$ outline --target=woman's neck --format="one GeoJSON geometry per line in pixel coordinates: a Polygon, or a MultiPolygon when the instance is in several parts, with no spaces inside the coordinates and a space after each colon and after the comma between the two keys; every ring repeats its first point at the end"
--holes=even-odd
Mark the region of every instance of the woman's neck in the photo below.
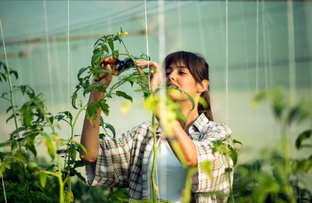
{"type": "Polygon", "coordinates": [[[186,119],[186,123],[185,124],[184,120],[180,119],[179,122],[182,128],[188,133],[188,129],[198,117],[199,115],[197,108],[197,102],[193,109],[192,110],[192,105],[182,105],[181,103],[181,107],[180,110],[182,114],[183,114],[186,119]]]}

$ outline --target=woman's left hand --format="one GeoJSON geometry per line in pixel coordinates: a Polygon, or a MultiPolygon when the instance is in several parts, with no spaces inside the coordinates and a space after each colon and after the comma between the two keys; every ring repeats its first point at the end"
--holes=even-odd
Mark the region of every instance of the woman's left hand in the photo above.
{"type": "Polygon", "coordinates": [[[154,71],[151,76],[151,80],[150,83],[152,91],[154,91],[158,89],[158,85],[161,79],[161,74],[160,67],[156,62],[150,61],[136,61],[138,67],[148,67],[154,69],[154,71]]]}

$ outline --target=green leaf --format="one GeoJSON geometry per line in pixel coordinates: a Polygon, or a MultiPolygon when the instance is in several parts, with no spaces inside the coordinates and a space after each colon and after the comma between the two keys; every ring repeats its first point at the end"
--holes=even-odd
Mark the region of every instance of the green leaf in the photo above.
{"type": "Polygon", "coordinates": [[[118,59],[119,55],[119,51],[118,50],[115,50],[112,52],[112,56],[114,59],[115,55],[118,59]]]}
{"type": "Polygon", "coordinates": [[[97,105],[94,103],[92,103],[87,107],[86,116],[88,120],[89,118],[90,122],[94,121],[97,115],[96,112],[97,114],[97,105]]]}
{"type": "Polygon", "coordinates": [[[18,79],[18,75],[17,71],[12,70],[11,69],[9,74],[11,74],[9,75],[14,74],[15,78],[18,79]]]}
{"type": "MultiPolygon", "coordinates": [[[[2,77],[6,82],[7,78],[6,75],[4,73],[0,73],[0,77],[1,75],[2,77]]],[[[1,80],[1,76],[0,78],[1,80]]],[[[2,83],[2,80],[1,81],[2,83]]]]}
{"type": "Polygon", "coordinates": [[[108,41],[109,46],[112,51],[114,51],[114,44],[112,39],[108,39],[107,41],[108,41]]]}
{"type": "Polygon", "coordinates": [[[296,106],[294,107],[290,110],[287,120],[287,121],[289,125],[293,122],[292,121],[295,117],[299,110],[300,109],[296,106]]]}
{"type": "Polygon", "coordinates": [[[172,89],[179,90],[181,92],[182,92],[187,95],[192,104],[192,109],[190,110],[193,110],[195,106],[195,104],[194,100],[191,95],[190,95],[186,92],[180,89],[173,85],[172,85],[168,87],[168,89],[172,89]]]}
{"type": "Polygon", "coordinates": [[[72,192],[73,191],[64,191],[64,203],[70,203],[74,201],[74,196],[72,192]]]}
{"type": "Polygon", "coordinates": [[[179,109],[175,109],[175,112],[177,116],[177,120],[181,119],[186,123],[187,123],[187,119],[186,118],[179,109]]]}
{"type": "Polygon", "coordinates": [[[45,188],[47,178],[47,174],[42,171],[39,172],[39,177],[40,183],[43,188],[45,188]]]}
{"type": "Polygon", "coordinates": [[[102,36],[101,38],[99,38],[94,44],[94,48],[100,40],[103,41],[102,37],[103,38],[102,36]]]}
{"type": "Polygon", "coordinates": [[[210,179],[211,177],[211,172],[213,164],[213,163],[209,161],[205,161],[202,166],[204,171],[206,172],[209,177],[210,179]]]}
{"type": "Polygon", "coordinates": [[[133,102],[133,101],[132,97],[128,95],[124,92],[120,91],[116,91],[116,96],[122,97],[130,101],[131,101],[132,104],[133,102]]]}
{"type": "Polygon", "coordinates": [[[69,149],[69,155],[71,159],[71,160],[75,161],[76,160],[77,152],[75,147],[73,146],[75,145],[71,145],[69,149]]]}
{"type": "Polygon", "coordinates": [[[0,160],[2,161],[6,155],[10,155],[10,152],[0,152],[0,160]]]}
{"type": "Polygon", "coordinates": [[[25,145],[26,150],[30,150],[34,155],[36,158],[37,153],[36,149],[33,143],[33,141],[27,141],[30,140],[26,138],[26,147],[25,145]]]}
{"type": "Polygon", "coordinates": [[[184,92],[186,94],[187,94],[188,97],[192,104],[192,109],[191,109],[192,111],[195,107],[195,103],[192,97],[192,95],[191,97],[188,93],[184,92]]]}
{"type": "Polygon", "coordinates": [[[290,175],[286,173],[285,168],[285,161],[281,156],[277,155],[273,155],[273,157],[271,159],[271,163],[274,168],[276,177],[281,183],[281,185],[286,185],[288,181],[288,176],[290,175]]]}
{"type": "Polygon", "coordinates": [[[45,202],[49,203],[53,203],[49,197],[45,194],[41,192],[36,191],[38,192],[36,193],[39,193],[39,195],[44,201],[45,202]]]}
{"type": "Polygon", "coordinates": [[[264,200],[266,200],[269,194],[278,192],[280,189],[280,187],[276,181],[269,175],[265,173],[259,173],[261,172],[257,173],[257,179],[259,182],[258,186],[254,189],[257,202],[267,202],[264,200]]]}
{"type": "Polygon", "coordinates": [[[33,116],[33,114],[32,109],[26,106],[24,106],[21,110],[21,121],[22,125],[26,127],[26,128],[30,126],[33,116]]]}
{"type": "Polygon", "coordinates": [[[2,65],[3,66],[4,70],[7,75],[8,71],[6,64],[0,61],[0,70],[2,65]]]}
{"type": "Polygon", "coordinates": [[[23,96],[25,92],[27,87],[26,85],[22,85],[19,87],[20,89],[23,96]]]}
{"type": "Polygon", "coordinates": [[[237,143],[241,145],[242,145],[242,142],[241,142],[237,140],[233,139],[233,143],[236,144],[237,143]]]}
{"type": "Polygon", "coordinates": [[[109,107],[105,100],[103,99],[101,99],[98,103],[98,105],[102,110],[105,114],[106,115],[110,114],[109,113],[109,107]]]}
{"type": "Polygon", "coordinates": [[[310,170],[312,167],[312,156],[308,159],[298,160],[294,160],[294,162],[292,164],[292,171],[296,174],[301,173],[299,172],[304,172],[308,174],[310,170]]]}
{"type": "Polygon", "coordinates": [[[0,142],[0,147],[3,147],[11,145],[15,140],[8,140],[8,141],[1,143],[0,142]]]}
{"type": "Polygon", "coordinates": [[[296,145],[297,149],[301,149],[302,147],[302,145],[303,141],[304,141],[309,138],[310,138],[311,134],[312,134],[312,130],[307,130],[303,132],[298,136],[298,138],[296,140],[296,145]]]}
{"type": "Polygon", "coordinates": [[[65,115],[66,115],[66,116],[69,120],[71,124],[72,122],[73,116],[72,115],[69,111],[65,111],[61,112],[65,115]]]}
{"type": "Polygon", "coordinates": [[[43,136],[42,141],[45,145],[46,149],[48,152],[51,158],[54,159],[55,157],[55,143],[51,137],[47,134],[42,131],[40,131],[40,134],[44,135],[43,136]]]}
{"type": "Polygon", "coordinates": [[[105,123],[103,118],[104,117],[100,116],[100,126],[104,129],[105,128],[104,123],[105,123]]]}
{"type": "Polygon", "coordinates": [[[0,170],[0,176],[2,176],[2,174],[7,170],[5,169],[10,169],[11,168],[9,162],[9,160],[8,159],[4,159],[3,161],[2,159],[0,170]]]}
{"type": "Polygon", "coordinates": [[[230,155],[230,156],[233,162],[234,168],[236,166],[238,158],[238,154],[236,150],[232,149],[231,148],[230,155]]]}
{"type": "Polygon", "coordinates": [[[54,118],[53,116],[52,116],[48,118],[49,122],[52,124],[53,124],[54,118]]]}
{"type": "Polygon", "coordinates": [[[16,160],[23,162],[21,163],[26,163],[27,161],[27,157],[25,153],[22,151],[20,150],[16,152],[14,156],[15,156],[16,160]]]}
{"type": "Polygon", "coordinates": [[[96,63],[98,63],[103,55],[101,52],[99,52],[95,53],[92,57],[91,62],[92,67],[96,66],[97,65],[97,66],[100,65],[96,63]]]}
{"type": "Polygon", "coordinates": [[[58,121],[62,120],[65,116],[63,115],[58,115],[57,118],[58,121]]]}
{"type": "Polygon", "coordinates": [[[105,52],[109,53],[109,51],[108,47],[104,44],[101,46],[102,50],[103,48],[105,52]]]}
{"type": "Polygon", "coordinates": [[[94,83],[90,85],[84,90],[83,95],[86,96],[84,95],[92,91],[92,89],[97,88],[103,87],[101,86],[103,85],[96,83],[94,83]]]}
{"type": "Polygon", "coordinates": [[[77,76],[79,79],[80,77],[80,75],[85,72],[85,71],[89,69],[89,67],[84,67],[86,68],[81,68],[78,73],[77,76]]]}
{"type": "Polygon", "coordinates": [[[85,162],[81,160],[77,161],[75,161],[74,164],[74,168],[83,167],[85,164],[85,162]]]}
{"type": "Polygon", "coordinates": [[[71,97],[72,99],[72,104],[73,108],[78,109],[76,106],[77,93],[80,88],[80,86],[73,94],[71,97]]]}
{"type": "Polygon", "coordinates": [[[26,128],[22,126],[23,127],[20,127],[16,129],[11,133],[10,132],[11,137],[13,135],[15,135],[22,131],[26,130],[26,128]]]}
{"type": "Polygon", "coordinates": [[[204,109],[207,109],[208,107],[207,101],[201,97],[199,97],[199,99],[198,103],[200,103],[204,109]]]}
{"type": "Polygon", "coordinates": [[[102,70],[98,70],[93,73],[94,75],[99,74],[105,72],[103,73],[107,73],[116,74],[116,73],[110,70],[104,70],[100,69],[102,70]]]}
{"type": "Polygon", "coordinates": [[[8,121],[12,119],[13,117],[14,119],[14,114],[12,114],[6,121],[7,124],[8,122],[8,121]]]}
{"type": "Polygon", "coordinates": [[[112,133],[114,138],[116,136],[116,132],[115,129],[111,124],[105,123],[105,128],[108,128],[112,133]]]}
{"type": "Polygon", "coordinates": [[[74,171],[76,176],[83,182],[86,183],[86,182],[85,178],[80,174],[82,173],[80,173],[76,170],[72,170],[74,171]]]}

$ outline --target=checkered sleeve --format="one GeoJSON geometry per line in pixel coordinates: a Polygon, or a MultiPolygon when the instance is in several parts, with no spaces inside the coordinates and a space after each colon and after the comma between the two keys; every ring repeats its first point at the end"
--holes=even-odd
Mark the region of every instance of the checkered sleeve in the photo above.
{"type": "Polygon", "coordinates": [[[233,165],[232,160],[227,161],[226,157],[221,154],[217,153],[212,153],[212,141],[221,140],[225,139],[228,135],[232,134],[231,130],[223,124],[214,123],[209,121],[207,129],[203,134],[199,140],[193,140],[196,147],[197,151],[198,173],[193,176],[192,181],[192,191],[196,193],[220,192],[224,194],[224,196],[219,198],[215,196],[212,198],[218,202],[225,202],[230,192],[230,183],[227,175],[225,171],[228,167],[229,162],[231,168],[233,165]],[[212,163],[211,167],[210,178],[204,168],[204,164],[208,161],[212,163]]]}
{"type": "Polygon", "coordinates": [[[127,131],[117,138],[105,137],[99,141],[98,157],[96,163],[92,163],[86,162],[85,166],[86,168],[86,174],[87,184],[91,186],[97,186],[114,187],[125,188],[129,186],[129,170],[130,154],[132,142],[132,137],[133,131],[127,131]]]}

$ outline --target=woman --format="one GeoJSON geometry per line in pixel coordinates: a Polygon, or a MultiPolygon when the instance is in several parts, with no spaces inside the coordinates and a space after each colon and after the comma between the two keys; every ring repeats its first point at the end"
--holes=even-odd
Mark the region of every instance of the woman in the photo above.
{"type": "MultiPolygon", "coordinates": [[[[225,172],[227,168],[232,168],[232,160],[228,161],[222,154],[212,152],[212,141],[222,140],[232,133],[229,128],[222,124],[214,123],[211,111],[209,95],[209,76],[208,65],[203,57],[190,52],[179,51],[171,54],[166,57],[164,61],[164,65],[166,70],[166,86],[175,86],[192,96],[195,102],[195,109],[192,104],[187,95],[177,90],[172,91],[169,95],[174,101],[180,104],[180,110],[188,122],[178,120],[174,122],[171,128],[173,135],[185,157],[187,165],[191,167],[197,167],[198,171],[192,178],[192,183],[191,188],[194,199],[198,202],[226,202],[228,196],[230,191],[230,184],[225,172]],[[203,164],[208,161],[213,163],[210,178],[205,171],[203,164]],[[204,109],[198,102],[201,95],[208,103],[208,108],[204,109]],[[212,195],[207,192],[218,192],[223,195],[212,195]]],[[[98,108],[96,124],[92,126],[89,121],[85,118],[81,139],[81,143],[87,150],[87,156],[81,149],[80,154],[81,159],[86,162],[86,172],[88,184],[92,186],[120,187],[129,188],[129,199],[142,199],[151,198],[150,168],[152,159],[153,147],[153,139],[151,128],[152,124],[148,121],[124,133],[120,137],[114,138],[106,137],[99,141],[99,122],[101,110],[98,108]]],[[[171,151],[171,143],[166,141],[161,144],[160,154],[165,154],[165,157],[170,156],[171,158],[165,167],[159,163],[156,167],[161,174],[165,169],[165,173],[171,172],[165,168],[169,168],[179,170],[183,168],[176,157],[172,158],[175,153],[171,151]],[[172,160],[176,160],[174,166],[170,165],[172,160]],[[165,149],[166,153],[162,153],[165,149]]],[[[161,191],[162,185],[167,183],[171,183],[180,179],[175,177],[184,173],[177,172],[173,175],[167,176],[170,180],[160,182],[159,188],[160,198],[168,200],[172,202],[178,202],[181,195],[180,184],[176,184],[177,188],[174,192],[179,194],[171,194],[172,192],[161,191]]],[[[151,87],[154,92],[158,88],[161,76],[160,67],[157,63],[149,61],[137,61],[137,67],[144,67],[148,66],[156,70],[151,79],[151,87]]],[[[96,102],[103,98],[103,93],[93,89],[90,95],[89,104],[96,102]]],[[[113,75],[109,74],[98,83],[102,84],[106,84],[106,88],[110,83],[113,75]]],[[[107,64],[105,68],[109,70],[113,70],[117,67],[107,64]]],[[[161,126],[157,130],[161,135],[161,126]]],[[[167,191],[171,188],[166,185],[167,191]]],[[[159,118],[161,119],[161,114],[158,114],[159,118]]],[[[158,180],[163,179],[158,176],[158,180]]]]}

